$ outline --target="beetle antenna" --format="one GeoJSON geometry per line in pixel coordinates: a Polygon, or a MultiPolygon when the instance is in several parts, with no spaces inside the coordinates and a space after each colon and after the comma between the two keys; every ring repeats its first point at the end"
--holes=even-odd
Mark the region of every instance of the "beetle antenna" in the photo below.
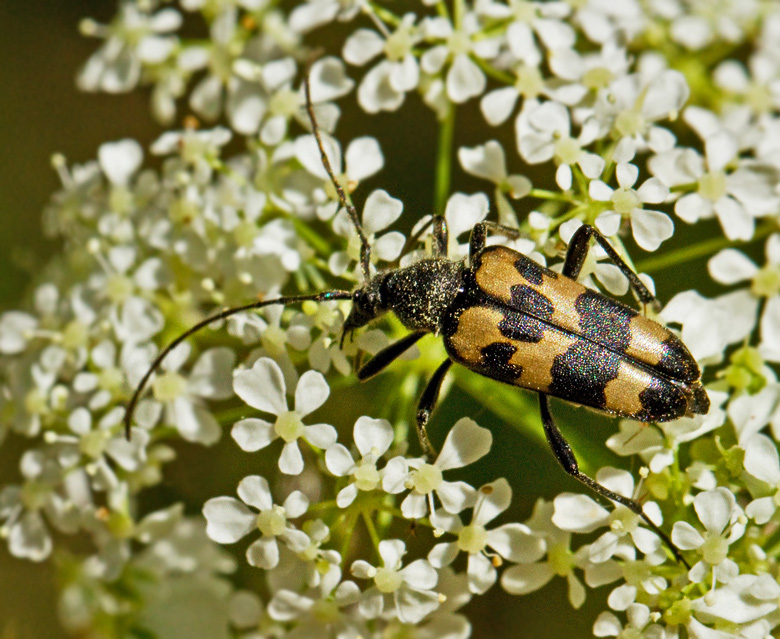
{"type": "Polygon", "coordinates": [[[361,242],[360,261],[365,282],[370,279],[370,246],[355,208],[347,196],[342,186],[335,175],[323,144],[321,131],[315,115],[311,95],[309,75],[308,72],[304,78],[305,107],[310,121],[313,134],[320,152],[322,163],[338,195],[340,202],[345,208],[355,228],[361,242]]]}
{"type": "Polygon", "coordinates": [[[189,337],[216,321],[225,319],[241,312],[260,308],[276,304],[285,305],[308,301],[314,301],[321,302],[331,300],[340,300],[351,299],[352,295],[351,291],[333,290],[314,294],[282,297],[250,303],[242,306],[226,309],[199,322],[181,334],[165,347],[156,357],[138,384],[126,408],[123,421],[125,436],[129,442],[131,431],[131,423],[135,408],[152,375],[170,352],[189,337]]]}

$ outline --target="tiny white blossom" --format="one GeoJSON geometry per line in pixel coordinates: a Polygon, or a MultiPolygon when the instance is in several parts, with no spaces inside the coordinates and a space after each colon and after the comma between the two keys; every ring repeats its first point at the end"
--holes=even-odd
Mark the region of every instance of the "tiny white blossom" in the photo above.
{"type": "Polygon", "coordinates": [[[394,610],[400,621],[411,624],[418,623],[439,606],[439,595],[432,589],[437,585],[438,577],[436,571],[427,560],[419,559],[404,567],[402,559],[407,550],[403,541],[392,539],[379,542],[378,551],[382,561],[382,567],[375,567],[363,560],[357,560],[352,565],[352,574],[359,579],[371,579],[374,585],[362,593],[359,605],[361,613],[368,619],[376,618],[389,610],[394,610]]]}
{"type": "Polygon", "coordinates": [[[601,214],[595,221],[595,225],[605,236],[612,236],[618,232],[623,218],[629,218],[634,238],[640,247],[648,251],[655,251],[662,242],[673,235],[674,225],[669,216],[660,211],[643,208],[646,203],[663,203],[669,195],[669,189],[657,178],[650,178],[637,189],[633,188],[639,176],[638,168],[634,164],[620,163],[616,171],[619,188],[614,190],[601,180],[591,180],[589,188],[590,197],[596,201],[609,202],[612,208],[601,214]]]}
{"type": "Polygon", "coordinates": [[[334,428],[327,424],[304,425],[302,419],[324,403],[330,392],[327,382],[319,372],[308,371],[302,375],[295,390],[295,410],[288,410],[286,395],[286,387],[281,369],[271,358],[259,358],[250,369],[240,371],[235,374],[233,385],[236,394],[251,407],[276,416],[274,424],[258,418],[246,418],[236,423],[230,433],[243,450],[250,452],[260,450],[279,438],[285,442],[278,462],[279,468],[284,474],[299,475],[303,470],[304,464],[298,441],[300,437],[318,448],[325,449],[335,443],[337,435],[334,428]]]}
{"type": "Polygon", "coordinates": [[[575,569],[588,567],[587,546],[575,552],[571,548],[571,533],[560,529],[552,521],[554,504],[540,499],[536,502],[532,516],[526,523],[534,535],[541,537],[545,543],[546,558],[539,561],[518,564],[507,568],[503,573],[501,579],[501,586],[510,594],[523,595],[540,589],[556,576],[565,577],[568,583],[568,597],[572,606],[577,609],[583,605],[586,597],[585,587],[575,573],[575,569]]]}
{"type": "Polygon", "coordinates": [[[306,512],[309,502],[308,498],[298,490],[290,493],[283,505],[274,504],[267,480],[261,476],[253,475],[240,480],[237,491],[241,501],[228,496],[209,499],[203,506],[203,514],[207,521],[207,532],[210,538],[220,544],[233,544],[255,530],[260,530],[261,538],[255,541],[247,548],[246,557],[250,565],[270,570],[276,567],[279,561],[279,539],[283,542],[294,552],[302,552],[309,544],[309,537],[302,531],[297,529],[287,520],[298,518],[306,512]]]}
{"type": "MultiPolygon", "coordinates": [[[[610,530],[602,534],[589,548],[589,559],[595,563],[603,562],[616,555],[632,561],[635,557],[634,546],[646,555],[652,555],[660,564],[664,557],[660,539],[656,533],[640,525],[643,521],[641,517],[618,503],[611,511],[607,511],[589,496],[563,493],[554,499],[555,511],[552,521],[563,530],[575,532],[590,532],[607,525],[610,530]]],[[[634,498],[634,478],[626,471],[607,467],[599,470],[596,476],[596,481],[613,491],[626,497],[634,498]]],[[[656,523],[661,524],[661,513],[656,503],[648,502],[643,505],[643,509],[656,523]]]]}
{"type": "Polygon", "coordinates": [[[401,504],[401,510],[405,518],[418,519],[436,511],[432,495],[437,495],[445,511],[452,514],[456,514],[474,504],[476,497],[476,490],[464,482],[451,482],[443,479],[443,472],[470,464],[487,454],[492,442],[492,433],[487,429],[481,428],[470,418],[461,418],[453,427],[448,434],[441,451],[433,463],[428,463],[421,459],[407,459],[399,456],[391,459],[386,466],[382,482],[384,490],[391,493],[399,493],[407,489],[411,491],[401,504]]]}
{"type": "Polygon", "coordinates": [[[502,478],[480,488],[470,524],[464,525],[459,516],[438,512],[431,516],[431,522],[436,528],[457,535],[457,541],[437,544],[428,554],[428,559],[434,567],[441,568],[452,563],[461,551],[468,554],[467,574],[470,592],[483,595],[497,580],[496,566],[501,564],[501,558],[515,562],[531,563],[541,558],[545,553],[545,544],[541,538],[532,534],[528,527],[519,523],[509,523],[487,530],[486,525],[510,506],[512,491],[507,481],[502,478]]]}
{"type": "Polygon", "coordinates": [[[234,351],[224,347],[207,350],[199,356],[188,377],[179,372],[188,358],[191,349],[189,345],[182,344],[169,354],[161,365],[163,372],[151,383],[155,400],[163,404],[165,411],[165,422],[175,427],[184,439],[209,446],[220,440],[222,429],[213,414],[202,405],[202,399],[226,399],[233,394],[228,380],[235,361],[234,351]]]}
{"type": "Polygon", "coordinates": [[[728,557],[729,546],[741,537],[745,530],[745,516],[737,504],[734,496],[727,488],[720,487],[697,494],[694,503],[695,511],[705,529],[703,534],[685,521],[675,522],[672,532],[672,542],[682,550],[697,550],[702,558],[689,572],[689,578],[699,584],[712,572],[712,590],[720,583],[727,583],[739,573],[739,567],[736,562],[728,557]]]}
{"type": "Polygon", "coordinates": [[[351,476],[351,482],[344,488],[340,490],[337,496],[337,503],[340,508],[345,508],[351,504],[357,496],[359,491],[372,491],[381,487],[381,472],[377,467],[378,459],[386,453],[393,441],[394,432],[391,425],[387,420],[370,418],[363,415],[356,421],[353,434],[356,445],[361,457],[359,461],[354,461],[348,449],[339,443],[334,444],[326,450],[325,461],[328,470],[338,477],[351,476]]]}

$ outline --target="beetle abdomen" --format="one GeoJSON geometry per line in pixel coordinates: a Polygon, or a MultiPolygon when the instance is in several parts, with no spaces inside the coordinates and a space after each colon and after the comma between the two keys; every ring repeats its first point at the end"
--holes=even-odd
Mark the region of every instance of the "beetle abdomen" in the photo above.
{"type": "Polygon", "coordinates": [[[693,389],[684,384],[653,373],[647,368],[599,344],[570,333],[531,316],[494,305],[481,304],[455,310],[450,319],[444,339],[445,348],[453,360],[482,375],[510,384],[561,398],[608,412],[642,421],[668,421],[692,412],[693,389]]]}
{"type": "Polygon", "coordinates": [[[536,317],[544,322],[612,351],[636,362],[651,367],[666,377],[686,383],[696,382],[701,377],[697,364],[683,343],[674,333],[623,304],[589,289],[571,279],[558,274],[534,262],[522,254],[503,246],[493,246],[485,249],[478,256],[471,270],[476,291],[513,310],[536,317]]]}

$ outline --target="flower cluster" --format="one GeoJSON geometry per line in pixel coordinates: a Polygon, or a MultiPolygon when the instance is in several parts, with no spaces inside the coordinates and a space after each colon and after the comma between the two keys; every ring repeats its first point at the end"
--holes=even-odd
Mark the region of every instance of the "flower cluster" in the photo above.
{"type": "MultiPolygon", "coordinates": [[[[780,624],[780,508],[780,380],[780,2],[540,2],[529,0],[428,0],[402,16],[392,3],[334,0],[281,4],[258,0],[128,0],[108,25],[85,19],[81,31],[102,41],[78,75],[81,90],[115,92],[149,88],[153,115],[167,130],[147,149],[130,139],[103,144],[93,162],[72,166],[55,157],[62,184],[45,211],[46,229],[64,241],[63,253],[42,269],[28,307],[0,314],[0,438],[23,442],[16,480],[0,486],[0,534],[12,556],[37,562],[55,558],[60,569],[62,624],[77,636],[178,636],[241,637],[469,637],[473,627],[462,608],[471,600],[500,590],[522,596],[564,576],[571,606],[580,608],[590,589],[610,587],[607,604],[592,627],[596,637],[768,637],[780,624]],[[415,347],[401,357],[397,375],[364,406],[350,383],[365,353],[375,354],[402,333],[392,318],[345,336],[349,301],[331,300],[242,312],[208,326],[166,355],[133,413],[129,440],[123,430],[124,407],[160,350],[180,333],[222,309],[293,294],[357,287],[370,273],[413,263],[442,248],[434,223],[401,199],[400,179],[388,178],[379,138],[358,135],[342,149],[335,135],[348,136],[340,111],[349,103],[369,115],[405,145],[430,128],[438,138],[432,209],[446,220],[448,258],[468,259],[468,231],[485,219],[517,230],[500,242],[559,272],[568,242],[583,223],[596,227],[651,291],[673,266],[701,262],[704,295],[671,277],[672,298],[655,319],[676,329],[702,369],[711,411],[652,426],[624,420],[605,444],[639,471],[603,467],[593,476],[604,488],[641,503],[645,516],[585,494],[548,495],[524,517],[511,507],[513,486],[493,464],[493,435],[457,408],[439,454],[420,455],[409,435],[415,397],[440,364],[415,347]],[[160,507],[161,486],[177,456],[218,444],[243,472],[235,496],[220,495],[223,467],[209,474],[207,496],[160,507]],[[304,75],[335,183],[328,176],[306,109],[304,75]],[[451,192],[459,169],[485,192],[451,192]],[[358,221],[344,209],[338,190],[358,200],[358,221]],[[361,232],[372,248],[368,274],[361,267],[361,232]],[[423,104],[427,120],[419,125],[401,115],[423,104]],[[360,182],[384,178],[384,188],[365,189],[360,182]]],[[[581,281],[606,295],[625,296],[629,284],[605,251],[595,247],[582,265],[581,281]]],[[[480,400],[493,415],[523,419],[512,403],[522,391],[495,384],[480,400]]]]}

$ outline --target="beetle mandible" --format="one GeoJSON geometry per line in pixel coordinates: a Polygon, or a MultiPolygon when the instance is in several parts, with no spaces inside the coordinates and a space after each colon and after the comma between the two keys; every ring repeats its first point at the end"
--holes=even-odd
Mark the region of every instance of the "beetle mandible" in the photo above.
{"type": "MultiPolygon", "coordinates": [[[[696,361],[677,335],[633,309],[576,282],[593,238],[628,280],[642,304],[658,305],[655,297],[603,236],[590,225],[581,225],[571,239],[560,275],[506,246],[485,244],[490,231],[512,239],[519,237],[518,230],[490,222],[480,222],[472,229],[467,263],[447,258],[447,225],[441,213],[429,220],[433,228],[433,255],[405,267],[370,273],[371,248],[355,209],[336,178],[326,154],[312,104],[309,82],[304,78],[305,105],[324,167],[361,241],[360,264],[365,282],[352,291],[330,290],[313,294],[281,297],[227,309],[194,325],[160,352],[137,386],[125,411],[125,431],[128,438],[134,409],[149,379],[167,354],[185,339],[211,323],[248,310],[307,301],[352,300],[352,308],[345,321],[341,339],[390,311],[412,332],[382,350],[356,372],[361,381],[375,376],[426,334],[441,335],[448,357],[434,373],[420,398],[416,415],[417,432],[424,455],[435,453],[425,430],[445,377],[453,361],[494,380],[538,392],[543,430],[556,459],[567,473],[603,497],[623,505],[642,518],[684,565],[689,565],[667,535],[646,515],[639,502],[610,490],[579,470],[574,454],[551,416],[547,397],[556,397],[607,413],[646,422],[665,421],[708,412],[709,402],[696,361]]],[[[406,243],[411,246],[427,229],[427,225],[406,243]]]]}

